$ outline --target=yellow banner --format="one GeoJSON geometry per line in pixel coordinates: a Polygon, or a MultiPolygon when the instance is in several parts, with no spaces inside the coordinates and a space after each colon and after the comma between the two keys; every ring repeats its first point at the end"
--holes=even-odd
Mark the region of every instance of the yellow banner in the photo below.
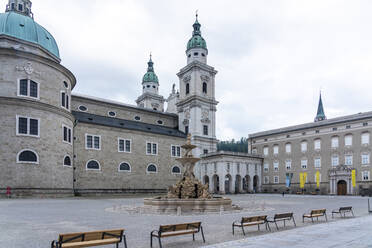
{"type": "Polygon", "coordinates": [[[303,182],[305,186],[307,179],[307,172],[304,172],[303,175],[303,182]]]}
{"type": "Polygon", "coordinates": [[[356,187],[356,171],[354,168],[352,171],[352,186],[355,187],[356,187]]]}
{"type": "Polygon", "coordinates": [[[320,172],[318,171],[316,171],[316,185],[318,189],[320,186],[320,172]]]}
{"type": "Polygon", "coordinates": [[[304,188],[304,179],[303,181],[304,177],[303,178],[304,174],[305,173],[301,173],[299,174],[300,180],[300,187],[301,189],[304,188]]]}

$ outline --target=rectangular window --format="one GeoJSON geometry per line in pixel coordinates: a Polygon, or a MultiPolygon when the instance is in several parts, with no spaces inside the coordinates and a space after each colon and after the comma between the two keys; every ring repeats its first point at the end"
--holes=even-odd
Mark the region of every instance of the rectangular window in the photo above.
{"type": "Polygon", "coordinates": [[[351,155],[345,155],[345,165],[352,165],[353,163],[353,156],[351,155]]]}
{"type": "Polygon", "coordinates": [[[302,161],[301,159],[301,168],[303,169],[307,169],[307,161],[308,163],[307,159],[303,159],[302,161]]]}
{"type": "Polygon", "coordinates": [[[352,146],[352,135],[348,135],[346,136],[345,137],[345,146],[352,146]]]}
{"type": "Polygon", "coordinates": [[[368,165],[369,163],[369,156],[370,158],[369,154],[363,154],[361,155],[362,165],[368,165]]]}
{"type": "Polygon", "coordinates": [[[100,150],[100,142],[101,136],[95,135],[86,134],[86,149],[100,150]]]}
{"type": "Polygon", "coordinates": [[[39,119],[32,118],[28,117],[24,117],[18,116],[16,118],[17,125],[17,129],[16,131],[17,135],[22,135],[39,137],[39,129],[40,131],[39,123],[39,119]]]}
{"type": "Polygon", "coordinates": [[[291,170],[291,160],[286,160],[285,164],[286,162],[286,170],[291,170]]]}
{"type": "Polygon", "coordinates": [[[118,152],[123,152],[130,153],[131,151],[131,140],[127,139],[118,138],[118,152]]]}
{"type": "Polygon", "coordinates": [[[287,153],[291,153],[291,143],[290,145],[289,143],[285,145],[286,154],[287,153]]]}
{"type": "Polygon", "coordinates": [[[314,167],[316,168],[320,168],[321,166],[321,158],[315,158],[314,161],[314,167]]]}
{"type": "Polygon", "coordinates": [[[208,126],[207,125],[203,125],[203,135],[208,135],[208,126]]]}
{"type": "Polygon", "coordinates": [[[63,126],[63,141],[71,144],[72,142],[72,132],[71,128],[67,127],[68,126],[63,126]]]}
{"type": "Polygon", "coordinates": [[[180,146],[172,145],[171,148],[171,156],[174,157],[181,157],[180,150],[181,150],[180,146]]]}
{"type": "Polygon", "coordinates": [[[370,172],[368,171],[362,171],[362,181],[369,181],[370,176],[370,172]]]}
{"type": "Polygon", "coordinates": [[[263,150],[264,157],[265,156],[267,156],[269,152],[269,148],[268,147],[264,147],[263,150]]]}
{"type": "Polygon", "coordinates": [[[39,98],[38,92],[39,90],[39,84],[31,80],[26,79],[22,79],[19,81],[18,90],[18,96],[23,96],[35,98],[39,98]]]}
{"type": "Polygon", "coordinates": [[[67,93],[65,92],[61,92],[61,105],[62,107],[68,109],[69,111],[69,97],[67,93]]]}
{"type": "Polygon", "coordinates": [[[149,155],[157,155],[157,143],[155,143],[147,142],[146,145],[146,154],[149,155]]]}
{"type": "Polygon", "coordinates": [[[279,171],[279,162],[273,162],[273,167],[274,171],[279,171]]]}
{"type": "Polygon", "coordinates": [[[338,166],[339,164],[339,157],[337,155],[333,155],[335,156],[332,156],[331,161],[332,166],[338,166]]]}
{"type": "Polygon", "coordinates": [[[302,152],[306,152],[307,150],[307,142],[302,142],[301,145],[301,150],[302,152]]]}
{"type": "Polygon", "coordinates": [[[203,154],[208,154],[208,150],[206,149],[204,149],[203,152],[203,154]]]}
{"type": "Polygon", "coordinates": [[[334,148],[338,148],[339,146],[339,138],[337,137],[332,137],[331,142],[331,147],[334,148]]]}
{"type": "Polygon", "coordinates": [[[185,133],[188,134],[189,132],[189,126],[185,126],[185,133]]]}
{"type": "Polygon", "coordinates": [[[275,184],[279,184],[279,176],[274,176],[274,182],[275,184]]]}
{"type": "Polygon", "coordinates": [[[320,150],[321,148],[321,141],[322,140],[318,139],[314,141],[314,149],[316,150],[320,150]]]}
{"type": "Polygon", "coordinates": [[[264,184],[269,184],[269,176],[265,176],[264,179],[264,184]]]}
{"type": "Polygon", "coordinates": [[[264,163],[264,172],[269,172],[269,164],[268,163],[264,163]]]}
{"type": "Polygon", "coordinates": [[[368,145],[369,143],[370,137],[369,133],[363,133],[361,139],[362,146],[363,145],[368,145]]]}
{"type": "Polygon", "coordinates": [[[279,149],[278,145],[274,145],[276,146],[273,146],[273,154],[276,155],[279,153],[279,149]]]}

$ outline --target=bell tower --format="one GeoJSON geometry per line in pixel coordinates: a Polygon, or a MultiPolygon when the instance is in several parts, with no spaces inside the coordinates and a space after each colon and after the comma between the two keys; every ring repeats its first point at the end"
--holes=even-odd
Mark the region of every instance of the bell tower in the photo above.
{"type": "Polygon", "coordinates": [[[29,0],[9,0],[7,5],[6,6],[6,12],[13,11],[21,14],[26,15],[32,18],[33,18],[33,14],[31,10],[32,2],[29,0]]]}
{"type": "Polygon", "coordinates": [[[215,76],[218,72],[212,67],[207,64],[207,59],[208,51],[206,42],[201,35],[201,25],[198,20],[198,15],[196,15],[196,19],[193,25],[193,31],[191,39],[188,41],[186,51],[187,61],[187,65],[181,69],[177,75],[179,78],[179,100],[176,105],[179,118],[179,130],[192,134],[192,143],[197,146],[193,155],[199,156],[205,153],[215,152],[217,149],[216,128],[216,107],[218,103],[215,98],[215,76]]]}
{"type": "Polygon", "coordinates": [[[154,64],[152,60],[152,56],[150,53],[150,59],[148,63],[147,73],[143,76],[142,82],[142,86],[143,92],[141,96],[140,95],[136,101],[136,102],[138,106],[139,107],[151,109],[157,111],[164,111],[164,104],[165,100],[163,96],[159,95],[159,81],[157,76],[154,71],[154,64]]]}

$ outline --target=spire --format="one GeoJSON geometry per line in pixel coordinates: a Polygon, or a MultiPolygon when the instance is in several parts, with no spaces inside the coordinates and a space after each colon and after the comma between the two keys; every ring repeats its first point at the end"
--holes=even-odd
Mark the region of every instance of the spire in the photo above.
{"type": "Polygon", "coordinates": [[[154,64],[152,60],[152,55],[150,52],[150,59],[149,59],[147,72],[154,72],[153,64],[154,64]]]}
{"type": "Polygon", "coordinates": [[[33,14],[31,10],[32,2],[29,0],[8,0],[8,4],[6,6],[6,12],[10,12],[11,11],[19,13],[30,17],[33,18],[33,14]]]}
{"type": "Polygon", "coordinates": [[[192,35],[194,36],[199,35],[201,35],[201,33],[200,29],[201,25],[198,21],[198,9],[196,12],[196,19],[194,24],[193,25],[194,30],[193,31],[192,35]]]}
{"type": "Polygon", "coordinates": [[[314,121],[316,122],[325,120],[327,119],[325,115],[323,106],[321,92],[320,93],[319,103],[318,105],[317,114],[314,121]]]}

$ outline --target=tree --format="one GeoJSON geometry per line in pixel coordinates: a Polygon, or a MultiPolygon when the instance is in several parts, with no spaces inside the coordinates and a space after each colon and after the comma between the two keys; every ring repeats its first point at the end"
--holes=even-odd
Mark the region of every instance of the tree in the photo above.
{"type": "Polygon", "coordinates": [[[230,141],[222,141],[217,144],[217,150],[220,151],[226,151],[237,152],[248,153],[248,138],[241,137],[240,141],[236,141],[233,139],[230,141]]]}

